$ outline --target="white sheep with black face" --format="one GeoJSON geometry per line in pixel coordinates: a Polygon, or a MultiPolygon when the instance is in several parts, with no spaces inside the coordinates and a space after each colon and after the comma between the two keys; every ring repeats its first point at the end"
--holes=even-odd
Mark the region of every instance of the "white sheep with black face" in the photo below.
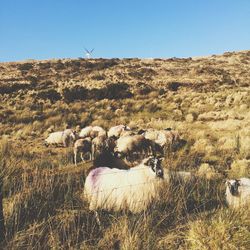
{"type": "Polygon", "coordinates": [[[159,185],[163,183],[164,173],[161,164],[161,159],[154,157],[149,157],[145,159],[137,166],[127,170],[123,170],[115,168],[101,167],[91,170],[86,179],[84,189],[84,198],[88,201],[90,210],[94,210],[101,209],[118,211],[121,210],[128,210],[134,213],[137,213],[147,209],[150,203],[154,201],[159,194],[159,185]]]}
{"type": "Polygon", "coordinates": [[[242,178],[238,179],[226,180],[226,198],[227,204],[231,207],[235,208],[248,204],[250,204],[250,178],[242,178]]]}

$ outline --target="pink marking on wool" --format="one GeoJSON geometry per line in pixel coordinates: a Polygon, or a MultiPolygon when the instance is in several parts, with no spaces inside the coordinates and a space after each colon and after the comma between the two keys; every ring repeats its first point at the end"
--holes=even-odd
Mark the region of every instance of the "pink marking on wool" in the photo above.
{"type": "Polygon", "coordinates": [[[94,169],[90,172],[89,176],[90,174],[90,179],[92,186],[92,187],[94,190],[97,186],[98,180],[102,174],[106,174],[102,172],[106,172],[104,171],[110,168],[104,167],[100,167],[98,168],[94,169]]]}

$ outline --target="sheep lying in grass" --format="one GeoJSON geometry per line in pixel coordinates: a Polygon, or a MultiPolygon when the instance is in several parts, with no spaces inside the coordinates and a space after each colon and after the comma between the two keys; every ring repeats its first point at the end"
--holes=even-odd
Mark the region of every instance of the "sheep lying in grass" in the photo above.
{"type": "Polygon", "coordinates": [[[50,134],[45,140],[45,144],[46,146],[50,145],[54,145],[58,146],[59,145],[64,145],[62,146],[67,147],[69,146],[71,141],[74,142],[76,138],[76,132],[74,130],[70,129],[65,129],[67,130],[55,132],[51,133],[50,134]]]}
{"type": "Polygon", "coordinates": [[[74,160],[75,166],[77,163],[77,156],[79,152],[80,154],[80,156],[83,162],[84,162],[84,156],[87,154],[91,155],[89,156],[90,160],[92,160],[92,151],[91,153],[92,145],[91,138],[88,137],[83,139],[78,139],[74,144],[74,160]]]}
{"type": "Polygon", "coordinates": [[[226,183],[226,200],[229,206],[235,208],[248,204],[250,204],[250,178],[239,178],[241,179],[227,180],[226,183]]]}
{"type": "Polygon", "coordinates": [[[150,157],[143,160],[139,165],[128,170],[123,170],[114,168],[112,169],[108,167],[101,167],[91,170],[86,179],[84,189],[84,198],[88,201],[90,210],[102,209],[118,211],[121,210],[128,210],[134,213],[137,213],[147,209],[148,205],[157,197],[159,190],[156,188],[162,183],[164,175],[160,159],[155,157],[150,157]]]}

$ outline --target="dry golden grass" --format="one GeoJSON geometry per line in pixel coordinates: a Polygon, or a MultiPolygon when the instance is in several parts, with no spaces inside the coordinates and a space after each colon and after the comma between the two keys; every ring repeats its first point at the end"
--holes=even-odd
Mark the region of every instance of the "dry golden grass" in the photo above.
{"type": "Polygon", "coordinates": [[[6,161],[6,168],[1,173],[3,180],[3,198],[6,232],[6,240],[1,247],[7,249],[196,249],[246,249],[249,245],[249,208],[239,212],[230,210],[224,205],[225,178],[250,177],[249,167],[250,151],[250,82],[249,67],[250,51],[244,51],[225,55],[188,59],[159,59],[151,60],[127,59],[55,60],[9,63],[0,63],[0,122],[1,150],[0,161],[6,161]],[[156,202],[146,213],[133,215],[127,212],[117,213],[100,212],[100,219],[104,228],[99,227],[93,214],[81,198],[86,172],[91,163],[74,166],[72,148],[45,148],[42,142],[49,132],[63,129],[68,126],[75,128],[78,124],[82,127],[90,124],[102,126],[106,129],[113,125],[126,124],[135,129],[144,128],[164,129],[170,127],[177,130],[187,142],[185,146],[179,150],[168,154],[164,162],[164,168],[174,170],[190,170],[196,177],[187,183],[174,178],[161,190],[161,200],[156,202]]]}

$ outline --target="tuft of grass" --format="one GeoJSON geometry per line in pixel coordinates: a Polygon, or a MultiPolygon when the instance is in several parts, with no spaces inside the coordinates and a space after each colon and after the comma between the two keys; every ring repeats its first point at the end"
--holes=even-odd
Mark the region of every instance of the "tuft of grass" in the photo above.
{"type": "Polygon", "coordinates": [[[230,178],[237,178],[246,177],[250,177],[250,160],[244,159],[240,160],[236,160],[232,163],[231,167],[228,172],[229,179],[230,178]]]}
{"type": "Polygon", "coordinates": [[[236,211],[225,209],[219,209],[221,210],[205,213],[193,221],[188,224],[188,230],[186,234],[186,239],[188,249],[199,249],[203,250],[212,249],[249,249],[250,241],[250,214],[248,208],[240,211],[236,211]]]}

